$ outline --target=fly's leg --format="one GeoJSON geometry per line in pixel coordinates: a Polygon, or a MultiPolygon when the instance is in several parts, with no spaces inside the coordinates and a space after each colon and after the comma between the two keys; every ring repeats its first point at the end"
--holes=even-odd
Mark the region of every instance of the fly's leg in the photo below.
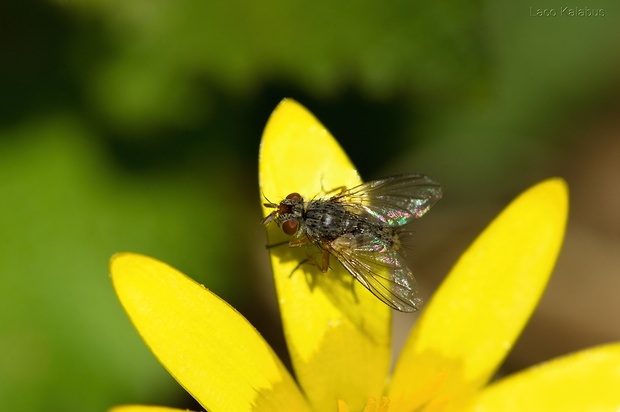
{"type": "Polygon", "coordinates": [[[320,180],[321,187],[321,191],[324,195],[328,195],[333,193],[337,193],[335,194],[338,195],[342,193],[347,190],[346,186],[338,186],[338,187],[327,190],[326,189],[323,184],[323,177],[321,177],[321,182],[320,180]]]}
{"type": "Polygon", "coordinates": [[[340,186],[329,190],[325,190],[321,183],[321,191],[326,195],[333,194],[335,193],[334,197],[335,196],[339,195],[346,191],[346,186],[340,186]]]}
{"type": "Polygon", "coordinates": [[[327,249],[323,249],[322,254],[322,264],[321,269],[323,273],[327,272],[329,268],[329,261],[330,253],[327,249]]]}
{"type": "Polygon", "coordinates": [[[323,257],[322,264],[321,264],[317,261],[313,255],[310,255],[296,266],[293,272],[300,268],[302,264],[309,264],[321,269],[322,272],[326,272],[327,270],[328,269],[324,269],[325,259],[325,254],[326,252],[329,259],[329,254],[330,253],[325,250],[323,250],[323,257]]]}
{"type": "MultiPolygon", "coordinates": [[[[322,266],[317,261],[312,254],[306,258],[298,263],[290,274],[289,278],[293,276],[293,274],[305,264],[309,264],[318,268],[322,270],[322,266]]],[[[307,279],[310,285],[311,289],[315,288],[314,287],[313,275],[311,273],[307,273],[307,279]]]]}
{"type": "Polygon", "coordinates": [[[351,279],[350,286],[351,292],[355,301],[355,303],[359,304],[359,301],[358,296],[355,290],[355,286],[356,282],[355,280],[351,279]]]}
{"type": "MultiPolygon", "coordinates": [[[[305,246],[311,243],[311,239],[307,236],[305,236],[300,239],[288,241],[284,241],[269,245],[266,245],[268,249],[286,244],[290,247],[300,247],[305,246]]],[[[320,266],[313,256],[308,256],[307,258],[299,262],[291,272],[289,276],[290,277],[299,269],[305,264],[310,264],[317,267],[321,268],[324,273],[326,269],[323,270],[323,266],[320,266]]]]}
{"type": "Polygon", "coordinates": [[[289,275],[289,278],[291,278],[296,271],[301,268],[301,266],[305,264],[310,263],[310,258],[307,258],[299,262],[291,272],[289,275]]]}
{"type": "Polygon", "coordinates": [[[304,236],[304,237],[298,240],[293,240],[288,242],[290,248],[291,247],[298,247],[303,246],[309,243],[310,243],[310,239],[308,236],[304,236]]]}
{"type": "Polygon", "coordinates": [[[322,192],[327,195],[329,194],[336,193],[336,195],[338,195],[342,193],[347,190],[346,186],[341,186],[328,190],[327,191],[322,188],[322,192]]]}
{"type": "Polygon", "coordinates": [[[289,241],[283,241],[272,244],[266,245],[266,248],[269,249],[287,244],[288,244],[289,247],[300,247],[305,245],[309,243],[310,239],[306,236],[305,237],[299,240],[289,241]]]}
{"type": "Polygon", "coordinates": [[[267,249],[271,249],[272,248],[281,246],[289,243],[289,241],[282,241],[273,244],[269,244],[265,246],[267,249]]]}

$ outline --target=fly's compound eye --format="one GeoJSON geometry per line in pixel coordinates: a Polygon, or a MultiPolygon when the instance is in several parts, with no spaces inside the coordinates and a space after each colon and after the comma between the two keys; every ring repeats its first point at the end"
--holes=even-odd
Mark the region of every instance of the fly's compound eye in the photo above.
{"type": "Polygon", "coordinates": [[[285,197],[287,198],[285,199],[297,200],[301,200],[301,195],[299,193],[293,192],[295,193],[291,193],[285,197]]]}
{"type": "Polygon", "coordinates": [[[283,231],[288,235],[294,235],[297,231],[299,227],[299,222],[294,219],[290,219],[283,222],[282,227],[283,231]]]}

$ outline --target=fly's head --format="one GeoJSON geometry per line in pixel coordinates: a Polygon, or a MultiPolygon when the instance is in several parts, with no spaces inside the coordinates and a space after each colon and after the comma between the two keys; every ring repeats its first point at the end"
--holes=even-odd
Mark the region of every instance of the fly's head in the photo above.
{"type": "Polygon", "coordinates": [[[277,223],[287,235],[292,235],[296,234],[300,227],[303,219],[304,205],[303,199],[299,193],[291,193],[278,204],[270,202],[264,203],[264,207],[276,209],[263,219],[262,224],[266,225],[273,221],[277,223]]]}

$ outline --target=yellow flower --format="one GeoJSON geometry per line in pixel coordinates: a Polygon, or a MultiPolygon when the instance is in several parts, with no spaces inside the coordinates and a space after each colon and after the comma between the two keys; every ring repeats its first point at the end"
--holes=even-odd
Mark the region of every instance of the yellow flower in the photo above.
{"type": "MultiPolygon", "coordinates": [[[[112,278],[118,297],[143,339],[171,375],[209,412],[265,411],[333,411],[398,412],[459,410],[486,411],[620,410],[620,344],[609,344],[558,359],[489,384],[492,376],[513,345],[542,294],[560,250],[568,212],[567,188],[561,179],[549,179],[524,192],[501,213],[462,256],[420,316],[390,377],[390,336],[391,310],[358,284],[338,265],[323,275],[310,265],[296,266],[306,257],[304,248],[273,247],[270,253],[286,339],[296,377],[295,381],[266,342],[242,316],[213,293],[164,263],[137,254],[118,254],[111,261],[112,278]]],[[[266,128],[260,150],[260,182],[262,193],[275,202],[294,191],[308,197],[330,188],[359,184],[360,180],[356,170],[330,134],[309,112],[292,100],[284,100],[273,113],[266,128]]],[[[115,412],[163,412],[175,409],[137,405],[114,407],[115,412]]],[[[276,226],[268,228],[268,240],[271,245],[287,238],[276,226]]]]}

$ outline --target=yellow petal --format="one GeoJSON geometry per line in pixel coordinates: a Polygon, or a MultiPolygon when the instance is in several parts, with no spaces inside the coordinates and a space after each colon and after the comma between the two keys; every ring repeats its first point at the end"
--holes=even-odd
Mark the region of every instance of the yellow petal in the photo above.
{"type": "Polygon", "coordinates": [[[565,182],[560,179],[550,179],[529,189],[509,205],[478,238],[461,257],[422,314],[407,342],[396,367],[389,393],[391,398],[401,400],[405,407],[412,402],[425,402],[431,399],[407,399],[407,395],[415,392],[442,376],[442,387],[431,394],[448,400],[466,396],[487,382],[513,345],[540,298],[557,258],[564,234],[568,211],[568,197],[565,182]]]}
{"type": "MultiPolygon", "coordinates": [[[[380,396],[388,372],[389,362],[391,310],[355,281],[333,257],[330,262],[331,269],[324,274],[315,266],[305,263],[295,270],[299,263],[318,250],[313,246],[292,248],[285,245],[269,249],[286,338],[297,378],[315,410],[332,410],[341,398],[354,410],[361,410],[370,395],[380,396]]],[[[282,101],[268,121],[261,144],[259,163],[260,190],[271,202],[278,202],[292,192],[298,192],[306,199],[342,186],[351,187],[361,183],[356,170],[338,144],[320,122],[301,105],[290,99],[282,101]]],[[[275,244],[289,239],[274,223],[268,226],[268,244],[275,244]]],[[[274,209],[263,208],[265,216],[274,209]]]]}
{"type": "Polygon", "coordinates": [[[503,379],[483,390],[479,397],[474,401],[471,410],[480,412],[489,411],[620,411],[620,344],[616,343],[586,350],[573,354],[536,366],[507,378],[503,379]]]}
{"type": "Polygon", "coordinates": [[[308,407],[294,382],[280,361],[256,330],[235,310],[214,294],[168,265],[151,258],[134,254],[118,254],[113,257],[111,263],[111,273],[116,292],[129,317],[147,345],[166,369],[203,407],[212,412],[251,411],[287,411],[294,410],[307,411],[308,407]]]}
{"type": "Polygon", "coordinates": [[[108,412],[187,412],[187,410],[182,410],[178,409],[159,406],[141,405],[121,405],[108,410],[108,412]]]}

